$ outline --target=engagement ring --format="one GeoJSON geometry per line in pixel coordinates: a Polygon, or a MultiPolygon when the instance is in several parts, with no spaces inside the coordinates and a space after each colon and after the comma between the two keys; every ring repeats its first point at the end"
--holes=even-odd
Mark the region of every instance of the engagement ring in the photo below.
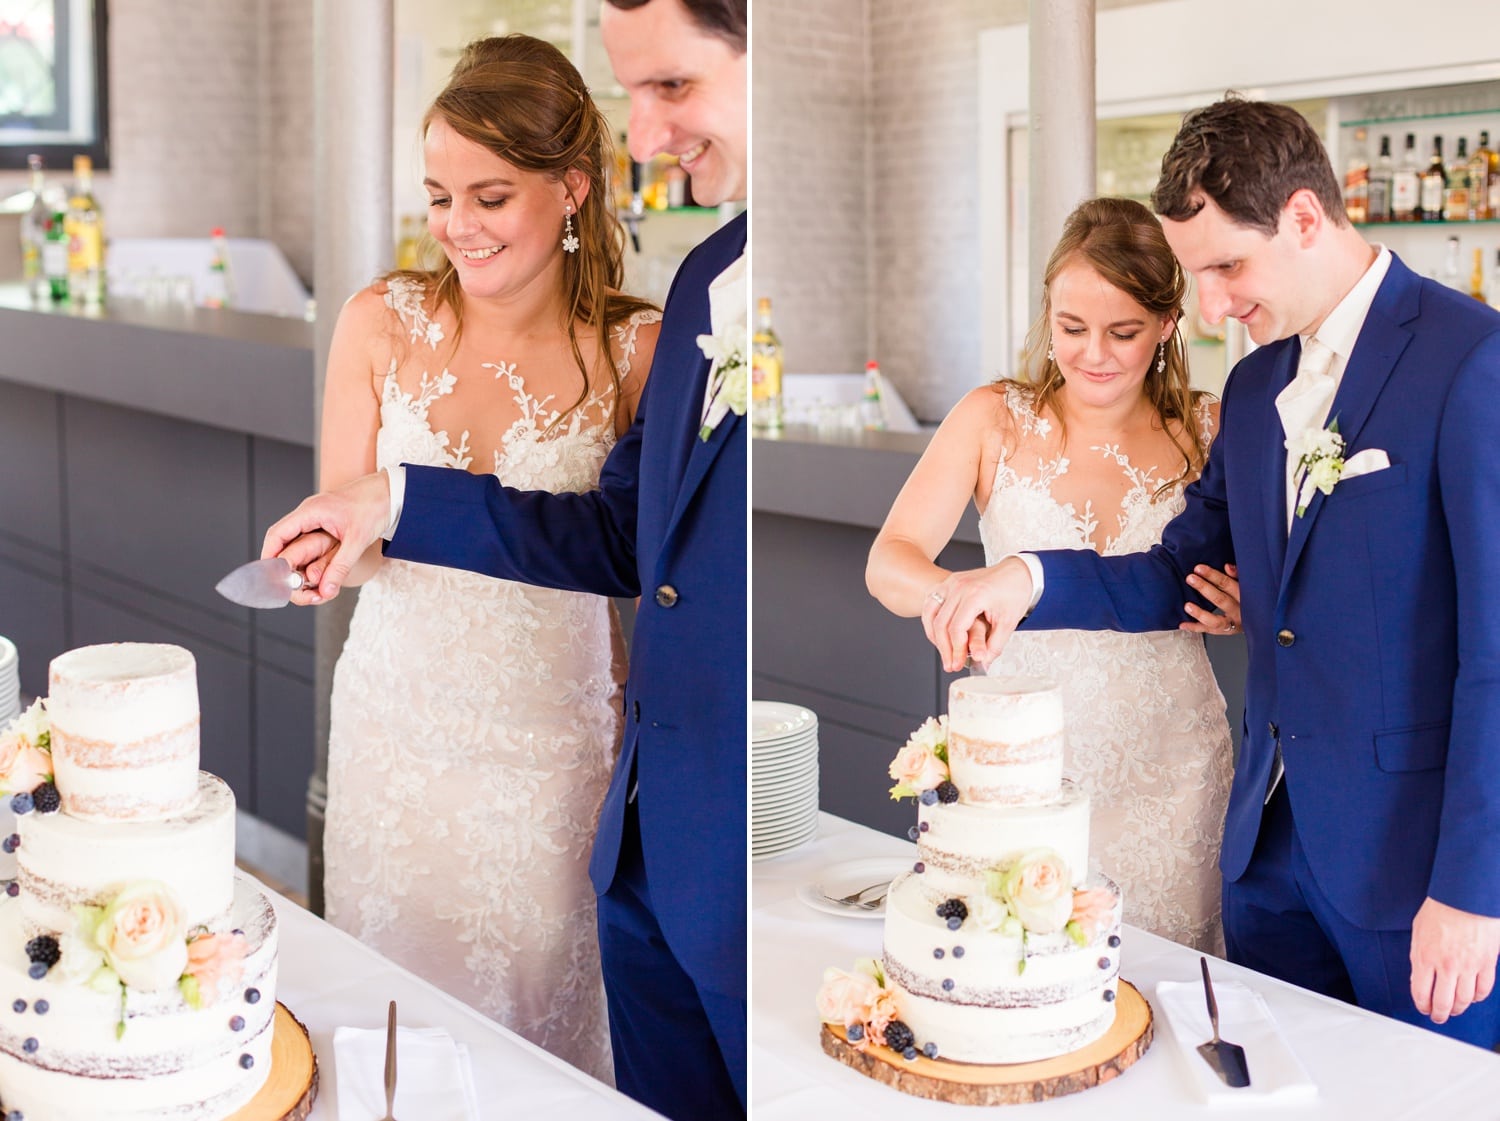
{"type": "Polygon", "coordinates": [[[935,590],[930,593],[928,598],[939,604],[945,603],[945,596],[941,591],[935,590]]]}

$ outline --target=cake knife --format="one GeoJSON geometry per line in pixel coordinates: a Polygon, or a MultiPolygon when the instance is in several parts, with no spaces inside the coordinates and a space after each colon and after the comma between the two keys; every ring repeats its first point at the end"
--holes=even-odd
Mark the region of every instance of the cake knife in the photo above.
{"type": "Polygon", "coordinates": [[[288,605],[293,593],[307,587],[302,576],[283,557],[272,557],[247,563],[234,569],[216,584],[216,591],[227,599],[242,606],[261,609],[279,608],[288,605]]]}

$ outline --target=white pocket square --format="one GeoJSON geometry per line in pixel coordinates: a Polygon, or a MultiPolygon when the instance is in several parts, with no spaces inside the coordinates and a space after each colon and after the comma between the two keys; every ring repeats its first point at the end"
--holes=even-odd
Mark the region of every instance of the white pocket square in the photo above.
{"type": "Polygon", "coordinates": [[[1339,478],[1346,479],[1376,472],[1390,467],[1390,461],[1386,452],[1380,449],[1365,449],[1345,460],[1339,478]]]}

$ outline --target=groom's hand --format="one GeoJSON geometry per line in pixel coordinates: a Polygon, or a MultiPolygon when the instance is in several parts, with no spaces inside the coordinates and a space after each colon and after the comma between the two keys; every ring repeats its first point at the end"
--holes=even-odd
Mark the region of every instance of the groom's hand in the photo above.
{"type": "Polygon", "coordinates": [[[390,517],[390,495],[387,474],[382,471],[357,479],[342,487],[310,497],[268,529],[263,543],[262,558],[287,554],[287,558],[297,570],[307,569],[309,578],[317,582],[316,594],[308,594],[308,602],[324,602],[336,596],[353,565],[382,534],[390,517]],[[326,541],[304,536],[322,534],[338,543],[330,552],[326,541]]]}
{"type": "Polygon", "coordinates": [[[1497,958],[1500,954],[1500,919],[1462,911],[1428,897],[1413,920],[1410,957],[1412,966],[1411,987],[1416,1009],[1438,1025],[1463,1012],[1472,1004],[1485,1000],[1494,988],[1497,958]]]}
{"type": "Polygon", "coordinates": [[[958,673],[972,654],[976,662],[987,664],[999,657],[1008,638],[1025,614],[1032,598],[1032,580],[1025,563],[1013,556],[989,568],[952,573],[929,592],[922,610],[924,631],[939,653],[945,670],[958,673]]]}

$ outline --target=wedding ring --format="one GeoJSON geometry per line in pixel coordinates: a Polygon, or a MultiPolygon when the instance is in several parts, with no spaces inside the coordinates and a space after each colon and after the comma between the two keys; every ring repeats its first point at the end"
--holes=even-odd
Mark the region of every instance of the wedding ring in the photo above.
{"type": "Polygon", "coordinates": [[[940,590],[935,590],[930,593],[928,598],[934,601],[940,605],[945,602],[945,596],[940,590]]]}
{"type": "Polygon", "coordinates": [[[1227,630],[1231,633],[1237,630],[1237,624],[1232,620],[1227,623],[1227,630]]]}

